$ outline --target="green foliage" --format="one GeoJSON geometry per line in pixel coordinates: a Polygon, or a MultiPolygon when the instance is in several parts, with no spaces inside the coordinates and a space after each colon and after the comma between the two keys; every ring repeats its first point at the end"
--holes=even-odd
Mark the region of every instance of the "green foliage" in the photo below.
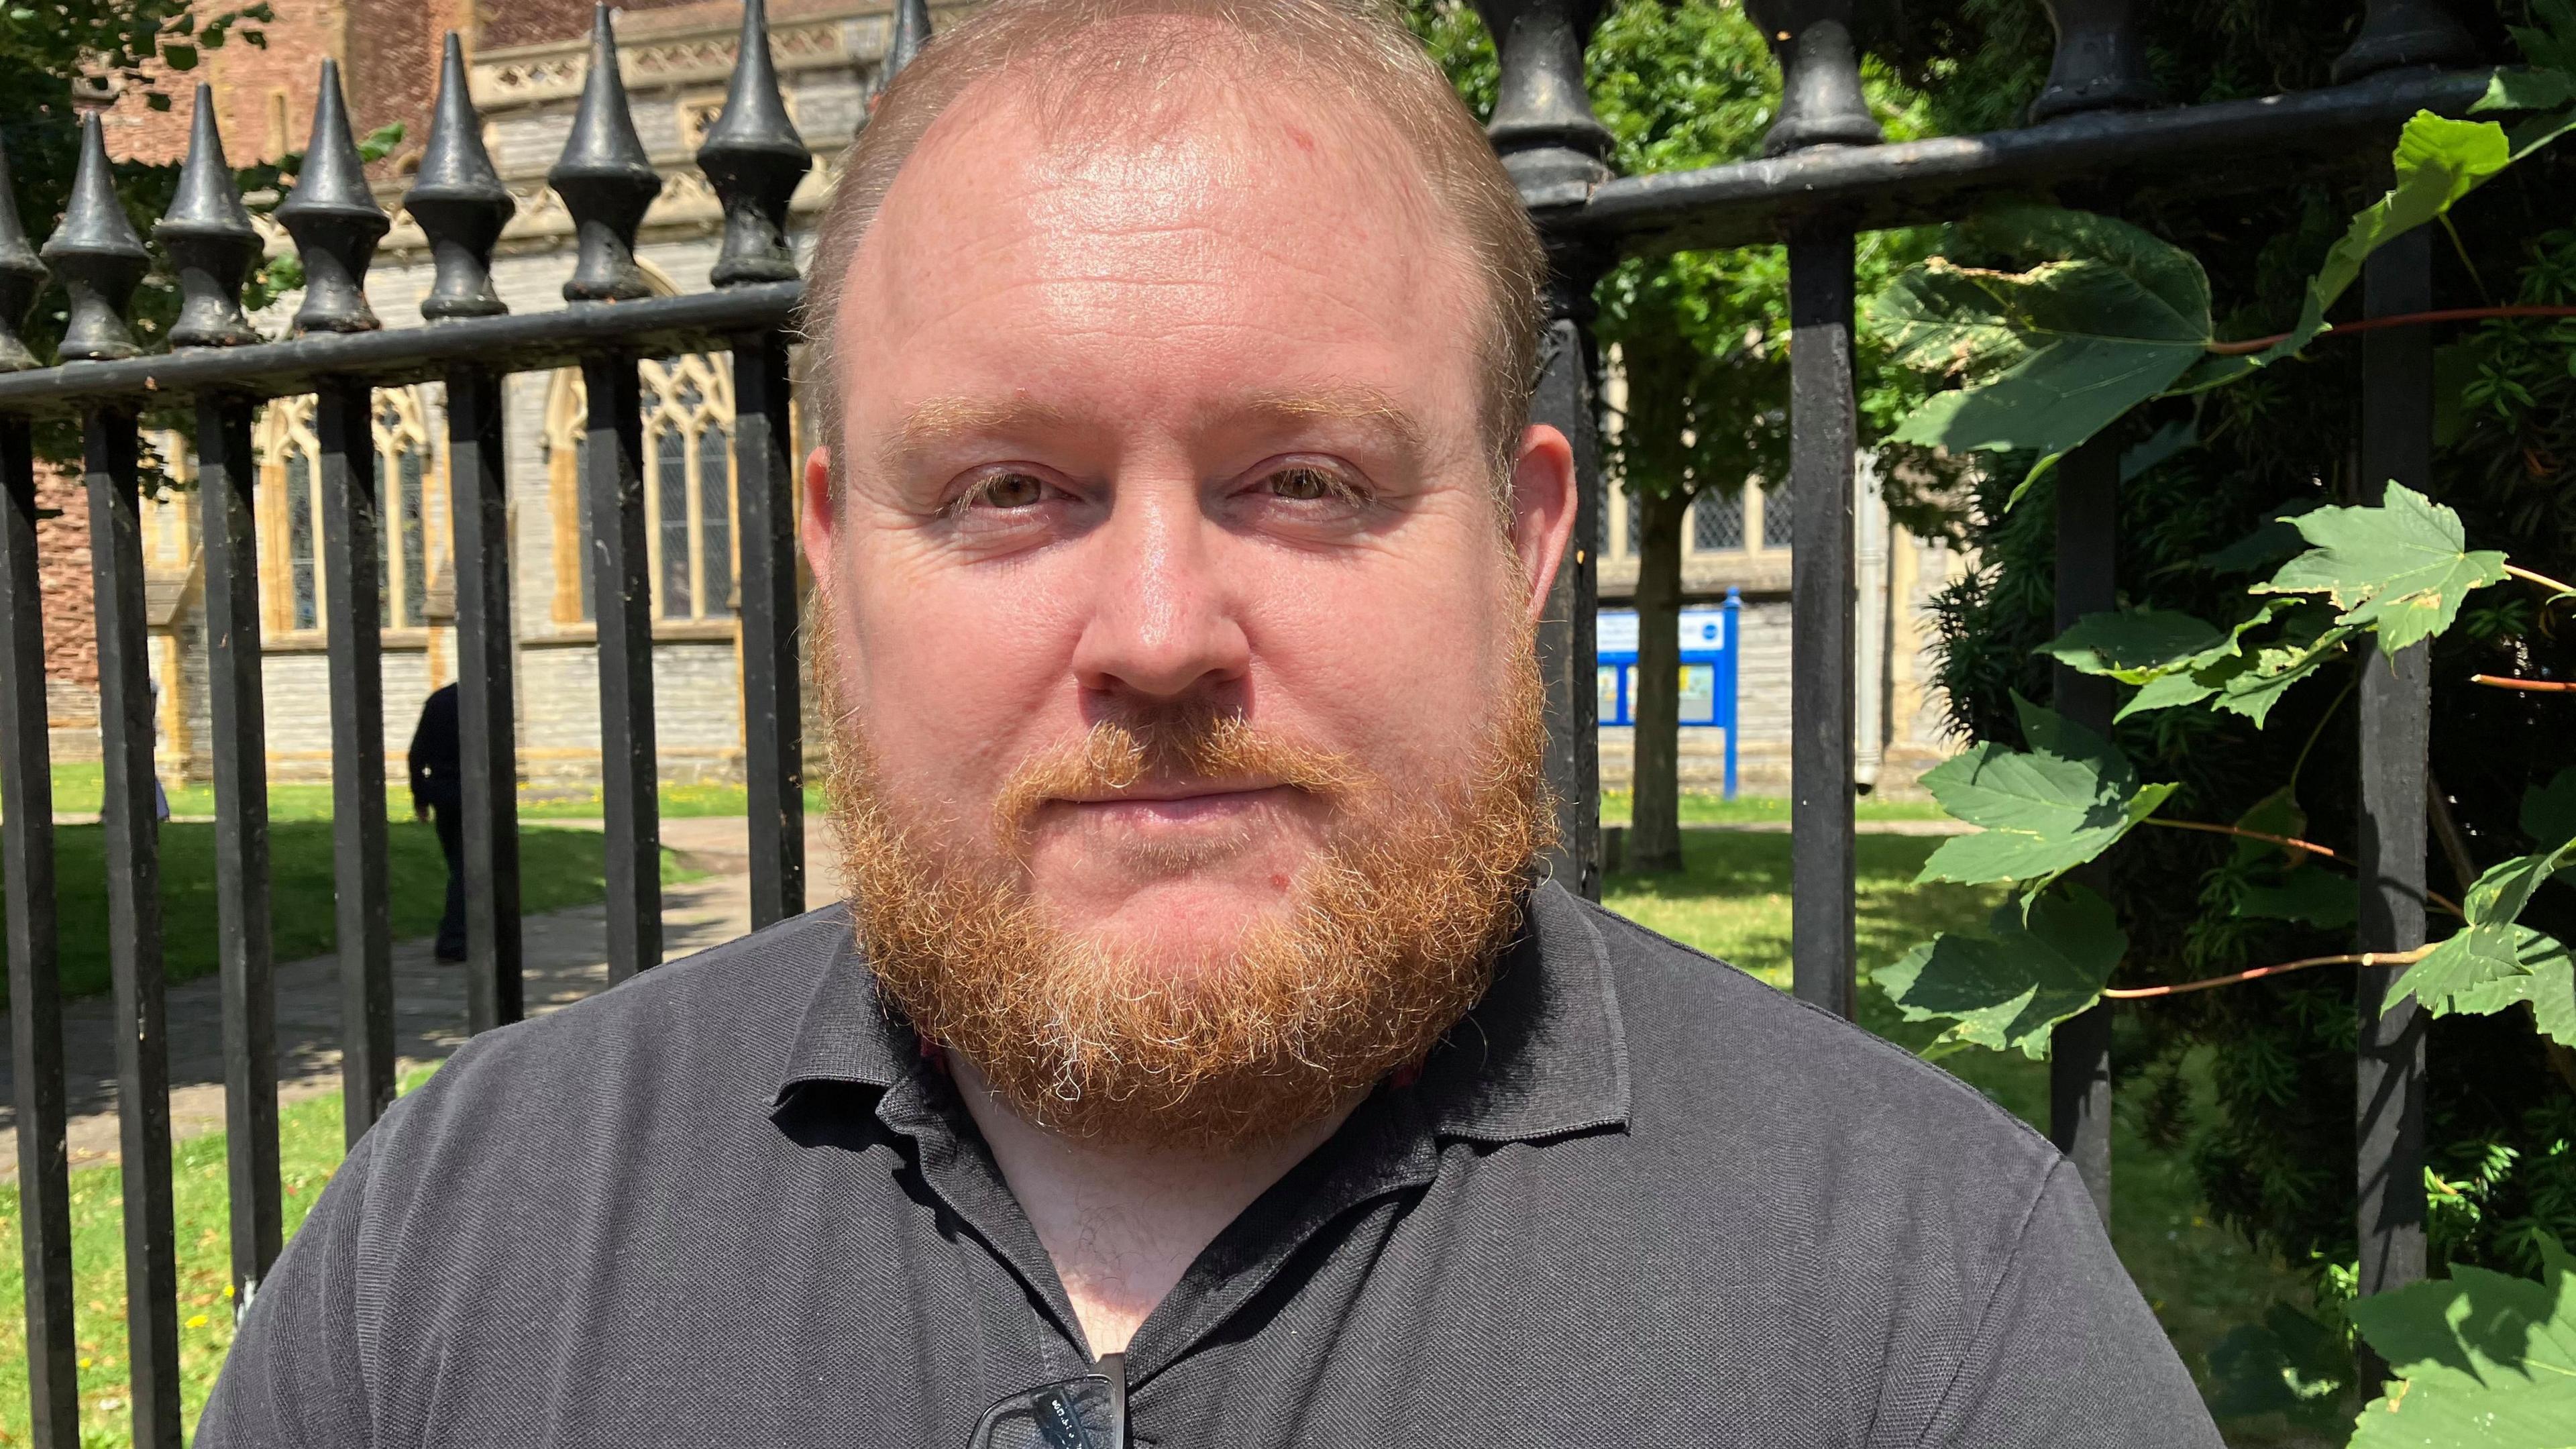
{"type": "MultiPolygon", "coordinates": [[[[2273,613],[2256,624],[2247,589],[2308,545],[2282,516],[2364,498],[2355,460],[2363,347],[2318,343],[2293,367],[2261,367],[2229,385],[2147,402],[2098,436],[2121,453],[2120,606],[2184,615],[2243,634],[2249,656],[2288,631],[2291,612],[2331,627],[2339,610],[2319,596],[2264,596],[2273,613]]],[[[2172,1117],[2212,1217],[2311,1275],[2327,1330],[2353,1279],[2352,1068],[2355,1023],[2349,975],[2332,966],[2118,1009],[2114,1065],[2126,1100],[2189,1061],[2207,1064],[2209,1090],[2172,1117]]],[[[2543,1234],[2576,1243],[2576,1060],[2517,1010],[2431,1020],[2425,1137],[2437,1185],[2428,1230],[2433,1261],[2531,1274],[2543,1234]]],[[[2560,578],[2576,570],[2576,320],[2505,319],[2436,329],[2439,432],[2428,494],[2459,513],[2467,539],[2560,578]]],[[[2576,679],[2576,616],[2538,590],[2509,585],[2472,593],[2449,631],[2428,640],[2435,702],[2430,764],[2475,876],[2497,861],[2548,849],[2576,832],[2521,824],[2522,805],[2565,767],[2576,700],[2477,687],[2473,672],[2576,679]]],[[[2087,880],[2113,904],[2130,943],[2116,985],[2167,985],[2350,948],[2348,867],[2255,842],[2152,828],[2131,833],[2087,880]]],[[[2115,739],[2144,776],[2182,786],[2162,814],[2231,822],[2348,849],[2358,837],[2350,645],[2315,665],[2328,684],[2282,689],[2263,722],[2217,707],[2145,708],[2152,688],[2189,689],[2188,677],[2136,688],[2115,739]],[[2285,814],[2256,813],[2295,779],[2285,814]]],[[[1954,725],[1970,739],[2020,744],[2015,693],[2044,700],[2055,661],[2053,479],[2044,475],[2017,509],[2002,508],[2029,461],[2015,458],[1976,483],[1975,563],[1938,596],[1939,683],[1954,725]]],[[[2289,331],[2349,219],[2389,189],[2386,178],[2301,182],[2257,192],[2133,198],[2117,216],[2191,252],[2210,277],[2216,337],[2254,339],[2289,331]]],[[[2172,100],[2203,103],[2317,86],[2360,9],[2328,0],[2183,0],[2137,13],[2151,71],[2172,100]]],[[[2576,164],[2561,145],[2525,158],[2456,202],[2435,245],[2433,306],[2576,305],[2576,235],[2566,215],[2576,164]]],[[[1901,29],[1877,43],[1946,134],[2015,126],[2048,70],[2054,40],[2045,12],[2020,0],[1908,0],[1901,29]]],[[[2506,54],[2506,26],[2538,23],[2520,0],[2454,6],[2490,55],[2506,54]]],[[[2533,894],[2522,924],[2576,941],[2576,892],[2548,886],[2533,894]]],[[[2261,1423],[2227,1426],[2230,1442],[2268,1442],[2309,1422],[2274,1408],[2261,1423]]],[[[2292,1370],[2330,1413],[2328,1362],[2292,1370]]],[[[2436,849],[2432,887],[2456,898],[2467,886],[2436,849]]],[[[2222,1415],[2250,1412],[2242,1401],[2212,1398],[2222,1415]]]]}
{"type": "Polygon", "coordinates": [[[1957,242],[1969,252],[1997,254],[2027,268],[2019,271],[1964,267],[1937,256],[1903,274],[1871,299],[1867,315],[1903,366],[1961,380],[1963,387],[1932,395],[1895,429],[1894,439],[1950,451],[2035,451],[2040,454],[2023,487],[2061,455],[2138,404],[2163,393],[2205,355],[2212,336],[2209,284],[2192,255],[2112,218],[2050,207],[2014,205],[1991,209],[1957,228],[1957,242]]]}
{"type": "Polygon", "coordinates": [[[2339,610],[2337,625],[2374,631],[2388,655],[2451,628],[2467,591],[2504,580],[2504,554],[2492,550],[2468,551],[2459,514],[2392,480],[2380,507],[2322,507],[2294,519],[2294,525],[2312,547],[2254,590],[2259,593],[2317,594],[2329,598],[2339,610]]]}
{"type": "Polygon", "coordinates": [[[2046,891],[2027,903],[2008,902],[1995,911],[1984,934],[1943,933],[1872,976],[1908,1021],[1951,1021],[1940,1042],[1944,1046],[1965,1043],[2046,1058],[2051,1028],[2094,1003],[2127,946],[2110,903],[2088,889],[2072,885],[2046,891]]]}
{"type": "MultiPolygon", "coordinates": [[[[2517,922],[2539,886],[2559,873],[2576,853],[2576,835],[2550,850],[2512,858],[2488,870],[2462,898],[2463,926],[2409,968],[2390,991],[2391,1003],[2413,997],[2436,1017],[2456,1011],[2487,1015],[2527,1003],[2540,1030],[2562,1044],[2576,1047],[2576,966],[2563,942],[2517,922]]],[[[2576,776],[2573,770],[2561,774],[2560,781],[2576,776]]]]}
{"type": "Polygon", "coordinates": [[[2264,364],[2297,354],[2326,329],[2325,313],[2359,277],[2364,260],[2386,242],[2446,214],[2452,205],[2508,166],[2516,154],[2502,127],[2494,122],[2461,122],[2421,111],[2405,125],[2392,159],[2397,182],[2386,195],[2354,216],[2348,228],[2309,283],[2299,320],[2285,337],[2255,360],[2264,364]]]}
{"type": "Polygon", "coordinates": [[[2019,273],[1961,266],[1947,256],[1933,256],[1875,295],[1866,311],[1906,364],[1963,385],[1927,398],[1895,431],[1894,438],[1951,452],[2036,453],[2037,460],[2005,503],[2009,509],[2058,458],[2143,402],[2239,382],[2261,367],[2298,355],[2328,328],[2326,313],[2359,277],[2366,258],[2389,241],[2441,218],[2471,192],[2576,126],[2576,75],[2562,67],[2576,48],[2575,14],[2560,0],[2541,0],[2542,26],[2515,29],[2534,70],[2499,74],[2475,109],[2516,110],[2558,106],[2514,128],[2420,112],[2403,127],[2391,159],[2395,185],[2353,216],[2306,284],[2297,324],[2254,355],[2218,345],[2207,275],[2197,258],[2139,228],[2106,217],[2027,204],[1996,207],[1953,229],[1952,250],[2031,263],[2019,273]]]}
{"type": "Polygon", "coordinates": [[[2353,1449],[2479,1449],[2499,1445],[2562,1446],[2576,1443],[2576,1261],[2554,1240],[2540,1244],[2542,1272],[2535,1282],[2472,1266],[2456,1266],[2447,1280],[2419,1283],[2357,1301],[2347,1309],[2364,1336],[2399,1377],[2394,1386],[2364,1409],[2355,1426],[2353,1449]]]}
{"type": "Polygon", "coordinates": [[[2098,856],[2158,808],[2172,792],[2173,786],[2141,784],[2131,763],[2101,737],[2027,701],[2017,700],[2028,751],[2017,751],[1992,742],[1977,744],[1924,774],[1921,783],[1952,816],[1983,828],[1980,833],[1951,838],[1927,861],[1918,880],[1972,883],[2050,879],[2098,856]]]}

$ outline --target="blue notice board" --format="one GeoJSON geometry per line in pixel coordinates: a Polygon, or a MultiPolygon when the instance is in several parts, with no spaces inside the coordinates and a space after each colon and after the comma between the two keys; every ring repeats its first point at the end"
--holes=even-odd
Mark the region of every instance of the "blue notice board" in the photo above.
{"type": "MultiPolygon", "coordinates": [[[[1722,606],[1685,608],[1679,616],[1680,674],[1679,723],[1687,727],[1712,727],[1725,730],[1724,794],[1729,800],[1736,797],[1738,752],[1737,723],[1741,601],[1737,590],[1730,588],[1722,606]]],[[[1632,726],[1638,655],[1638,616],[1634,610],[1601,610],[1597,616],[1596,650],[1599,723],[1605,725],[1632,726]]]]}

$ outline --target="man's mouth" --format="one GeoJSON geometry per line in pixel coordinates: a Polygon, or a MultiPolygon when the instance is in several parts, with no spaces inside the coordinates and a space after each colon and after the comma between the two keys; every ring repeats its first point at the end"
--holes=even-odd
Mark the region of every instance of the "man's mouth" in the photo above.
{"type": "Polygon", "coordinates": [[[1045,805],[1065,808],[1085,820],[1144,829],[1183,828],[1203,822],[1231,821],[1301,793],[1291,786],[1265,781],[1145,781],[1123,788],[1079,792],[1047,801],[1045,805]]]}

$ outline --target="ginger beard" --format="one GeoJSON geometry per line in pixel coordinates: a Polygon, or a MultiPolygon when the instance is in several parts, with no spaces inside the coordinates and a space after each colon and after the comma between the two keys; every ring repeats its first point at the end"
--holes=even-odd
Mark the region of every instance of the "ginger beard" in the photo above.
{"type": "Polygon", "coordinates": [[[831,700],[838,679],[828,660],[817,671],[833,721],[829,790],[858,939],[886,1001],[927,1041],[958,1051],[1024,1119],[1067,1136],[1112,1143],[1222,1149],[1309,1124],[1425,1054],[1483,995],[1496,957],[1515,933],[1535,858],[1555,836],[1544,772],[1541,685],[1526,638],[1516,648],[1471,767],[1440,789],[1397,792],[1340,757],[1265,733],[1239,717],[1186,708],[1098,724],[1080,741],[1022,764],[998,795],[989,837],[964,848],[882,786],[857,723],[831,700]],[[1331,802],[1331,840],[1292,882],[1283,907],[1250,922],[1225,959],[1172,960],[1110,947],[1059,928],[1032,897],[1016,846],[1029,817],[1046,799],[1081,789],[1122,789],[1151,771],[1211,778],[1269,775],[1331,802]]]}

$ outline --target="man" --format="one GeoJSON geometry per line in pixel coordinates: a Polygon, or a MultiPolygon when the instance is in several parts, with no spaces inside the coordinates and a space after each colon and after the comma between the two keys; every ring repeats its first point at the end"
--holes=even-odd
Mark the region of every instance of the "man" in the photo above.
{"type": "Polygon", "coordinates": [[[1568,442],[1526,418],[1541,256],[1483,136],[1400,26],[1347,0],[1000,0],[934,43],[885,96],[847,165],[811,265],[825,446],[806,466],[805,547],[823,591],[814,620],[850,906],[820,911],[472,1045],[364,1139],[249,1311],[199,1445],[1315,1445],[2216,1445],[2186,1374],[2111,1253],[2076,1177],[2048,1145],[1954,1080],[1824,1014],[1530,878],[1547,827],[1530,637],[1574,518],[1568,442]]]}
{"type": "Polygon", "coordinates": [[[408,748],[407,761],[415,819],[432,819],[447,869],[447,892],[434,946],[435,960],[461,963],[466,957],[467,938],[462,859],[462,755],[457,684],[449,683],[428,695],[408,748]]]}

